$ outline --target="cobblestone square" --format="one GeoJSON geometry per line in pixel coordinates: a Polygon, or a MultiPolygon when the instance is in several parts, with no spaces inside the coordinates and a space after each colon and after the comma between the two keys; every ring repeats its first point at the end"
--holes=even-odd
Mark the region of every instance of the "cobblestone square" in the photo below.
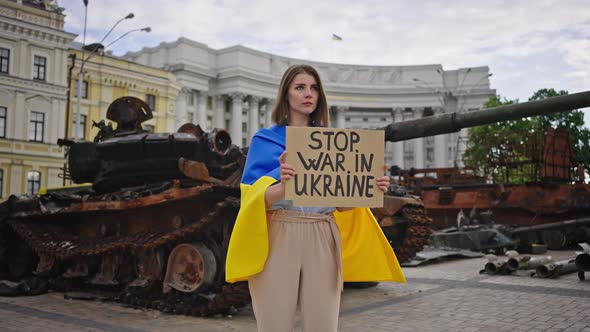
{"type": "MultiPolygon", "coordinates": [[[[477,273],[485,263],[484,258],[451,261],[414,268],[404,268],[409,283],[403,285],[384,283],[370,289],[345,289],[341,306],[339,331],[409,331],[574,331],[590,331],[590,281],[580,282],[575,273],[552,279],[540,279],[521,276],[488,276],[477,273]]],[[[51,293],[39,296],[8,298],[0,298],[0,318],[2,331],[119,331],[123,332],[154,331],[257,331],[251,308],[247,307],[240,309],[235,315],[199,318],[165,314],[154,310],[128,308],[118,303],[71,300],[65,300],[62,293],[51,293]]],[[[573,252],[564,251],[550,253],[556,258],[572,256],[573,252]]],[[[298,323],[295,331],[301,331],[298,323]]]]}

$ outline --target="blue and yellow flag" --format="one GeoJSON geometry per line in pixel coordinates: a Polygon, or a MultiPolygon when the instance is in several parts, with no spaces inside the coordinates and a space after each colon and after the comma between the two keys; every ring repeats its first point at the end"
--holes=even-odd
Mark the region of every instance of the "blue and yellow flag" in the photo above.
{"type": "MultiPolygon", "coordinates": [[[[261,129],[254,136],[251,142],[241,183],[241,205],[229,244],[226,266],[226,282],[245,281],[250,276],[262,271],[267,258],[269,245],[265,201],[264,197],[267,188],[280,179],[280,170],[279,157],[285,149],[286,126],[274,126],[268,129],[261,129]]],[[[335,218],[342,237],[342,264],[344,281],[388,281],[405,282],[405,278],[391,247],[371,212],[368,208],[357,208],[344,212],[335,212],[335,218]]]]}

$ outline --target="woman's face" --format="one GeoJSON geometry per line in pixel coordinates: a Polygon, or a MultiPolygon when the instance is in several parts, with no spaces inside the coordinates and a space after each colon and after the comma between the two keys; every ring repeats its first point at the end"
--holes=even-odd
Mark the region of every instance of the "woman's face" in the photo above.
{"type": "Polygon", "coordinates": [[[306,73],[297,74],[289,86],[287,98],[291,115],[295,115],[296,114],[308,117],[316,108],[319,96],[319,87],[314,77],[306,73]]]}

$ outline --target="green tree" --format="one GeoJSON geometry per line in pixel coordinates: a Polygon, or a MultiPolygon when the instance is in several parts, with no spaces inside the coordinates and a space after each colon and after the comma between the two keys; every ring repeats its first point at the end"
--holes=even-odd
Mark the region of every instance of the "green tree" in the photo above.
{"type": "MultiPolygon", "coordinates": [[[[568,112],[554,113],[538,117],[541,127],[545,129],[552,127],[555,128],[568,128],[570,135],[573,153],[573,159],[574,165],[582,164],[586,172],[590,174],[590,130],[584,127],[584,113],[579,110],[568,112]]],[[[553,89],[540,89],[533,94],[529,99],[529,101],[545,99],[546,98],[569,94],[564,90],[556,91],[553,89]]]]}
{"type": "MultiPolygon", "coordinates": [[[[488,176],[495,182],[505,182],[520,183],[528,181],[535,181],[539,179],[539,167],[542,157],[545,131],[549,128],[565,127],[569,129],[571,138],[575,164],[581,163],[589,171],[590,151],[590,131],[584,127],[583,114],[581,111],[554,113],[547,115],[511,121],[507,121],[471,128],[469,132],[467,147],[464,157],[465,166],[471,167],[488,176]]],[[[563,90],[559,91],[552,89],[540,89],[529,98],[530,101],[567,94],[569,92],[563,90]]],[[[490,108],[509,104],[518,103],[518,100],[508,100],[498,95],[492,97],[483,107],[490,108]]]]}

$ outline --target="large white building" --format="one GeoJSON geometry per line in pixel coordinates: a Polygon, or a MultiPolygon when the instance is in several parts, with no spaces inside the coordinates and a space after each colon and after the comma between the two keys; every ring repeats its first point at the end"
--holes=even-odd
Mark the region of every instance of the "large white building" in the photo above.
{"type": "Polygon", "coordinates": [[[64,16],[62,10],[51,1],[15,0],[0,0],[0,200],[4,199],[10,194],[36,193],[42,187],[62,185],[59,175],[64,164],[64,150],[57,145],[57,139],[65,136],[65,113],[67,93],[67,48],[76,35],[64,31],[64,16]]]}
{"type": "MultiPolygon", "coordinates": [[[[490,88],[488,67],[463,68],[455,70],[443,70],[442,65],[388,66],[366,66],[316,62],[284,57],[241,46],[237,46],[216,50],[204,44],[180,37],[177,41],[125,54],[125,58],[143,64],[168,70],[176,74],[177,81],[182,88],[176,102],[176,129],[188,120],[199,124],[206,130],[216,127],[229,129],[234,143],[245,147],[254,133],[261,127],[271,125],[270,112],[275,101],[281,76],[291,64],[306,63],[313,66],[319,71],[327,93],[333,127],[344,128],[378,128],[390,123],[448,112],[478,109],[496,92],[490,88]]],[[[416,139],[404,142],[386,143],[386,163],[404,168],[425,168],[454,166],[460,159],[463,132],[416,139]]]]}

